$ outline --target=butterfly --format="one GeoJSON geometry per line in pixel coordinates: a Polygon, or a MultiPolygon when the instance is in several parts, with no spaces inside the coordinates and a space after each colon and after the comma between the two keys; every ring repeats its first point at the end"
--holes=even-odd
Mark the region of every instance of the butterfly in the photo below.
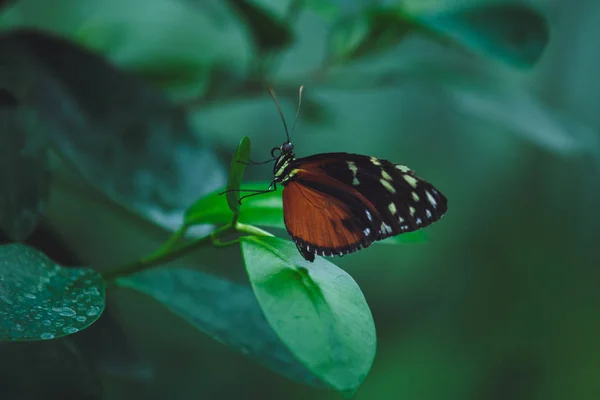
{"type": "MultiPolygon", "coordinates": [[[[271,88],[270,93],[277,107],[283,123],[287,139],[282,145],[271,150],[272,159],[262,162],[249,162],[256,165],[274,161],[273,179],[268,189],[244,196],[239,199],[275,190],[278,183],[283,186],[283,208],[284,220],[287,231],[303,258],[312,263],[316,255],[327,256],[341,256],[367,247],[376,241],[425,227],[440,219],[447,212],[447,198],[432,185],[419,177],[408,167],[370,156],[340,152],[318,154],[302,158],[296,158],[283,113],[274,92],[271,88]]],[[[292,132],[299,116],[303,87],[300,87],[297,113],[292,132]]]]}

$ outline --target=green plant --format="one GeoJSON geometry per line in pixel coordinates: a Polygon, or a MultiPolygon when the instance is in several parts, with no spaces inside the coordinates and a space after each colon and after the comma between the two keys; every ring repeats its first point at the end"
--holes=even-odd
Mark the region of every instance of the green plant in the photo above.
{"type": "MultiPolygon", "coordinates": [[[[319,85],[340,90],[376,89],[406,80],[406,72],[393,67],[361,70],[361,63],[395,49],[406,38],[414,34],[465,53],[473,52],[494,56],[513,66],[529,67],[540,58],[548,36],[545,20],[529,7],[488,3],[479,6],[421,10],[397,6],[375,6],[345,16],[329,2],[292,2],[281,16],[254,2],[230,1],[228,6],[240,15],[255,52],[244,75],[225,59],[207,65],[189,62],[167,67],[139,61],[128,66],[140,76],[171,89],[183,80],[194,81],[204,72],[202,91],[174,104],[150,89],[125,79],[102,59],[67,41],[40,32],[6,31],[1,44],[7,55],[4,71],[22,71],[17,80],[3,74],[1,103],[9,127],[3,135],[0,152],[10,174],[1,175],[0,186],[8,200],[0,204],[0,228],[14,241],[23,240],[35,229],[46,204],[50,183],[46,178],[52,162],[69,167],[115,202],[121,202],[138,214],[150,214],[144,207],[155,201],[169,210],[182,206],[178,192],[170,196],[175,177],[155,166],[175,163],[172,153],[180,145],[203,154],[182,115],[192,110],[263,95],[268,81],[283,95],[294,93],[299,83],[319,85]],[[307,10],[331,22],[324,59],[318,66],[296,77],[278,78],[275,73],[282,52],[293,43],[292,22],[299,9],[307,10]],[[143,198],[125,177],[141,171],[155,177],[161,187],[143,198]],[[79,78],[72,66],[85,70],[102,84],[79,78]],[[505,27],[516,19],[520,21],[518,35],[505,27]],[[35,86],[38,72],[47,86],[35,86]],[[121,110],[124,103],[129,107],[124,117],[121,110]],[[120,167],[110,169],[116,158],[120,167]],[[28,144],[23,153],[22,136],[28,144]],[[361,79],[346,79],[358,73],[361,79]]],[[[0,247],[0,341],[34,341],[66,337],[93,324],[105,308],[105,289],[128,288],[147,294],[198,329],[268,367],[295,380],[353,395],[366,377],[375,356],[376,336],[371,312],[357,283],[345,272],[324,258],[306,264],[289,240],[277,238],[261,228],[283,229],[281,191],[250,198],[239,208],[236,191],[220,197],[217,190],[198,199],[186,193],[184,223],[157,251],[131,263],[97,270],[89,268],[62,268],[34,249],[18,243],[0,247]],[[251,287],[220,281],[211,275],[185,268],[158,268],[201,248],[240,249],[251,287]],[[225,311],[222,319],[208,317],[198,304],[225,311]],[[199,238],[187,233],[197,225],[211,225],[199,238]],[[229,296],[239,296],[235,307],[223,300],[229,296]],[[240,328],[253,332],[241,335],[240,328]],[[179,286],[167,287],[174,280],[179,286]]],[[[229,169],[228,189],[239,189],[244,169],[240,162],[249,159],[250,140],[243,138],[229,169]]],[[[462,79],[444,66],[425,65],[409,75],[453,81],[462,79]]],[[[112,40],[98,40],[90,22],[71,37],[89,47],[110,47],[112,40]]],[[[309,121],[323,121],[327,114],[323,105],[308,97],[305,109],[309,121]]],[[[423,232],[393,237],[381,243],[423,241],[423,232]]],[[[72,183],[53,170],[53,184],[66,187],[72,183]]],[[[221,165],[207,156],[205,171],[221,171],[221,165]]],[[[269,182],[259,182],[244,187],[265,189],[269,182]]]]}

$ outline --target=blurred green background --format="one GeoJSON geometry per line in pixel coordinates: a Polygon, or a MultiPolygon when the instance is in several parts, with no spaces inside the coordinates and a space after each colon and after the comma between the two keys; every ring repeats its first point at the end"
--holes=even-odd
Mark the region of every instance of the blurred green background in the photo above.
{"type": "MultiPolygon", "coordinates": [[[[49,196],[41,224],[29,241],[66,265],[90,265],[99,270],[143,257],[158,246],[179,223],[182,210],[200,196],[224,186],[229,158],[245,134],[253,141],[253,159],[262,160],[285,139],[281,122],[265,89],[270,83],[277,91],[289,121],[293,116],[298,85],[305,85],[304,106],[293,140],[298,156],[341,151],[371,155],[408,165],[449,197],[449,214],[428,230],[428,242],[375,247],[332,261],[351,274],[361,287],[373,313],[378,339],[376,361],[355,398],[428,400],[503,399],[583,400],[600,398],[600,258],[597,246],[599,221],[600,52],[598,46],[600,3],[594,0],[506,2],[463,0],[358,1],[64,0],[19,0],[0,2],[0,88],[15,94],[29,118],[28,132],[44,132],[51,140],[49,196]],[[48,33],[72,42],[45,42],[48,33]]],[[[98,323],[64,341],[4,346],[0,372],[0,398],[205,399],[338,399],[340,394],[290,381],[205,335],[149,297],[133,290],[117,289],[108,292],[106,313],[98,323]]],[[[245,285],[246,279],[238,249],[205,249],[179,263],[245,285]]],[[[271,166],[247,168],[246,181],[271,179],[271,166]]],[[[216,321],[221,316],[207,304],[201,304],[216,321]]]]}

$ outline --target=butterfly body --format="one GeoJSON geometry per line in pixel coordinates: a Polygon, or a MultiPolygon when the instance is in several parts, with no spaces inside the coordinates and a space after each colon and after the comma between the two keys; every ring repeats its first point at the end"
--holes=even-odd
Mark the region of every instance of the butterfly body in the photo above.
{"type": "Polygon", "coordinates": [[[416,176],[408,167],[373,157],[347,153],[324,153],[301,158],[295,158],[292,144],[287,140],[279,149],[280,153],[275,159],[273,184],[283,184],[284,220],[287,230],[303,257],[312,262],[316,254],[326,256],[341,256],[367,247],[375,241],[425,227],[442,217],[447,209],[447,199],[430,184],[416,176]]]}

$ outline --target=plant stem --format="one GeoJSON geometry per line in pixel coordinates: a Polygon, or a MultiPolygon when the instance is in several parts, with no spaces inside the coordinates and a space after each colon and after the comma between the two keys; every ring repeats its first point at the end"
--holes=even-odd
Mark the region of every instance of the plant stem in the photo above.
{"type": "Polygon", "coordinates": [[[268,232],[254,226],[240,223],[234,217],[233,222],[223,226],[212,233],[201,238],[189,241],[179,245],[177,244],[188,228],[185,224],[177,231],[157,250],[153,253],[135,262],[114,268],[101,273],[105,280],[110,281],[122,276],[133,274],[150,268],[156,266],[161,265],[181,257],[190,252],[210,243],[220,246],[227,246],[236,243],[238,239],[227,242],[221,242],[220,237],[225,234],[237,231],[244,234],[262,236],[274,236],[268,232]]]}
{"type": "Polygon", "coordinates": [[[241,223],[238,222],[235,226],[236,230],[239,232],[245,233],[250,235],[263,236],[275,236],[270,233],[254,226],[252,225],[248,225],[241,223]]]}
{"type": "MultiPolygon", "coordinates": [[[[236,230],[231,224],[227,224],[209,235],[188,242],[175,247],[168,248],[166,245],[171,239],[152,254],[135,262],[114,268],[101,273],[104,279],[108,281],[113,280],[119,277],[132,274],[155,266],[160,265],[181,257],[190,252],[206,244],[211,243],[219,236],[230,231],[236,230]]],[[[178,234],[177,233],[172,236],[172,238],[178,234]]]]}

